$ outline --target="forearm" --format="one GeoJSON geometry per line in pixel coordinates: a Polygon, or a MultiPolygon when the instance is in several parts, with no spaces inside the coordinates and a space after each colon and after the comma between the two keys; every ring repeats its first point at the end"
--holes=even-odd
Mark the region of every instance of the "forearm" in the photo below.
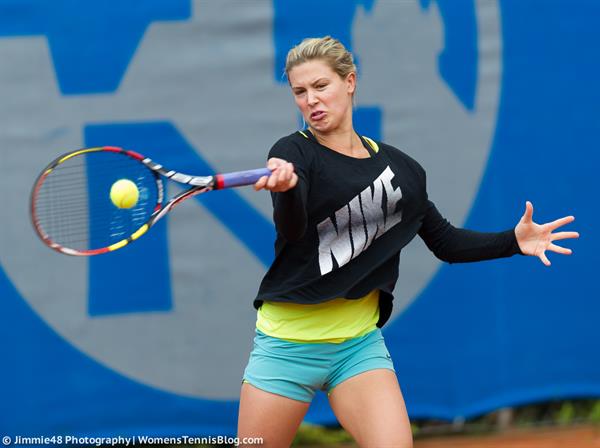
{"type": "Polygon", "coordinates": [[[502,232],[480,232],[454,227],[440,215],[436,208],[431,204],[419,233],[430,250],[440,259],[449,263],[470,262],[508,257],[521,253],[513,228],[502,232]]]}

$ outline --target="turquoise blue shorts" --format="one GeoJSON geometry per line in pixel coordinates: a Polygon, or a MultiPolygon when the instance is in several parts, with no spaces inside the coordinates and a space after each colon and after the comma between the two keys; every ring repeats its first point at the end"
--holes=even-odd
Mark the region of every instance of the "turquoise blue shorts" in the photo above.
{"type": "Polygon", "coordinates": [[[393,363],[380,330],[377,329],[361,337],[350,339],[341,343],[300,343],[287,341],[266,335],[258,330],[254,339],[254,346],[244,373],[244,381],[262,390],[304,402],[311,402],[317,390],[323,390],[329,394],[334,387],[349,378],[366,371],[383,368],[394,371],[393,363]]]}

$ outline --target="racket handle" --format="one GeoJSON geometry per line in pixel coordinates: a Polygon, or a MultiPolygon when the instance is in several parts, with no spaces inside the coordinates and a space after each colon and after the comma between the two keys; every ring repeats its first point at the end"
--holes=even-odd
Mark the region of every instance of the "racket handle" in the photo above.
{"type": "Polygon", "coordinates": [[[215,190],[226,188],[249,185],[253,184],[259,179],[264,176],[270,176],[272,172],[269,168],[260,168],[251,170],[221,174],[215,175],[215,190]]]}

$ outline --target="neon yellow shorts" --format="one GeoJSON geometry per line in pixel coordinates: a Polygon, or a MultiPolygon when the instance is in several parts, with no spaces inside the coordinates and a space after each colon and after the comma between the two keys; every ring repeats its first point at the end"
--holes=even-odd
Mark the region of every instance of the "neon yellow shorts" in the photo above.
{"type": "Polygon", "coordinates": [[[384,368],[394,371],[393,363],[380,330],[377,329],[363,336],[347,340],[341,343],[303,343],[287,341],[269,336],[257,330],[249,361],[244,373],[243,380],[260,389],[300,401],[311,402],[317,390],[323,390],[329,394],[338,384],[351,377],[369,370],[384,368]]]}

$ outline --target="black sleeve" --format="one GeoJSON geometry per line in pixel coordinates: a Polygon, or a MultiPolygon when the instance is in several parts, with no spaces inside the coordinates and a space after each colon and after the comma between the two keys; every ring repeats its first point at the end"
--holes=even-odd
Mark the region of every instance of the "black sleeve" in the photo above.
{"type": "Polygon", "coordinates": [[[293,142],[281,140],[273,146],[269,153],[269,158],[275,157],[280,158],[292,163],[294,166],[294,171],[298,176],[298,182],[295,187],[285,192],[271,192],[271,195],[274,209],[273,216],[276,229],[279,234],[289,242],[293,242],[298,240],[303,237],[306,231],[308,219],[307,212],[308,183],[307,162],[301,153],[299,148],[293,142]]]}
{"type": "Polygon", "coordinates": [[[473,231],[452,226],[439,212],[432,202],[428,201],[427,208],[422,226],[418,235],[423,239],[428,248],[441,260],[450,263],[479,261],[507,257],[517,254],[522,254],[517,242],[514,229],[499,232],[487,233],[473,231]]]}

